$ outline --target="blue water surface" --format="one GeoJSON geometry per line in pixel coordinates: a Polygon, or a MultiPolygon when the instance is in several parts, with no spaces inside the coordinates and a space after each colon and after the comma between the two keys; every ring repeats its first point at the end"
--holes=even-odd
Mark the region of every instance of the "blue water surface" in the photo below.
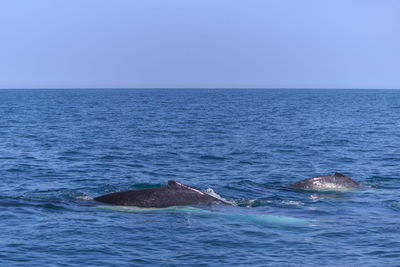
{"type": "Polygon", "coordinates": [[[260,90],[184,89],[125,90],[119,89],[75,90],[0,90],[0,266],[145,266],[233,266],[397,266],[400,262],[400,170],[400,90],[260,90]],[[154,209],[109,206],[93,201],[93,197],[107,193],[131,189],[164,186],[170,178],[202,190],[212,189],[222,197],[236,204],[232,207],[219,205],[154,209]],[[330,174],[338,171],[363,184],[361,190],[345,192],[302,192],[290,190],[287,186],[296,181],[313,176],[330,174]]]}

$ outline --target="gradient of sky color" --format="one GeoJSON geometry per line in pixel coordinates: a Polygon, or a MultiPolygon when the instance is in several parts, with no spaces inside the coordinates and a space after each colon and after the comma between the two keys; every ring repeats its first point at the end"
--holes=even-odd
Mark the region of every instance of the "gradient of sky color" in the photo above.
{"type": "Polygon", "coordinates": [[[400,0],[33,0],[0,0],[0,88],[69,88],[164,87],[283,88],[400,88],[400,0]]]}

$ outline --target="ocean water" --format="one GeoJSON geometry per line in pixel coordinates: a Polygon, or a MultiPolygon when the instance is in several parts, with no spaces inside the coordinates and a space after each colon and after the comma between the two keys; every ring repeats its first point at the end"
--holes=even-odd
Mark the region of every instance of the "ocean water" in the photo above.
{"type": "Polygon", "coordinates": [[[186,89],[174,90],[77,90],[0,90],[0,266],[204,266],[400,266],[400,91],[392,90],[236,90],[186,89]],[[129,189],[164,186],[170,178],[204,191],[211,191],[232,202],[234,206],[213,205],[159,209],[144,209],[109,206],[93,201],[93,197],[107,193],[129,189]],[[342,192],[301,192],[288,189],[291,183],[311,176],[330,174],[337,171],[346,174],[363,185],[361,190],[342,192]]]}

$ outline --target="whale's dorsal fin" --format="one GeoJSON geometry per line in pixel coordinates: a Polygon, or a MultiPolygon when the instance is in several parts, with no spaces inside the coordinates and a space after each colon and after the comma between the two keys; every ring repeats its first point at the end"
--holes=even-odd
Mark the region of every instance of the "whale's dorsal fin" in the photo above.
{"type": "Polygon", "coordinates": [[[334,172],[336,173],[332,176],[346,177],[346,176],[338,172],[334,172]]]}
{"type": "Polygon", "coordinates": [[[179,185],[176,181],[172,180],[168,180],[168,186],[178,186],[179,185]]]}

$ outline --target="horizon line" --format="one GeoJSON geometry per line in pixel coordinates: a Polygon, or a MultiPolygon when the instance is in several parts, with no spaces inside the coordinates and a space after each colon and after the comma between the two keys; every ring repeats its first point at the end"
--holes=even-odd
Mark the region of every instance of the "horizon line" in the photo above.
{"type": "Polygon", "coordinates": [[[234,90],[239,90],[243,89],[252,90],[309,90],[368,90],[399,90],[400,88],[345,88],[323,87],[36,87],[32,88],[26,87],[14,87],[10,88],[0,88],[0,90],[67,90],[65,89],[74,90],[78,90],[82,89],[86,90],[105,89],[103,90],[116,89],[130,90],[141,89],[149,90],[156,89],[162,89],[167,90],[171,89],[175,90],[177,89],[181,90],[190,89],[201,90],[214,89],[227,90],[225,89],[234,90]]]}

